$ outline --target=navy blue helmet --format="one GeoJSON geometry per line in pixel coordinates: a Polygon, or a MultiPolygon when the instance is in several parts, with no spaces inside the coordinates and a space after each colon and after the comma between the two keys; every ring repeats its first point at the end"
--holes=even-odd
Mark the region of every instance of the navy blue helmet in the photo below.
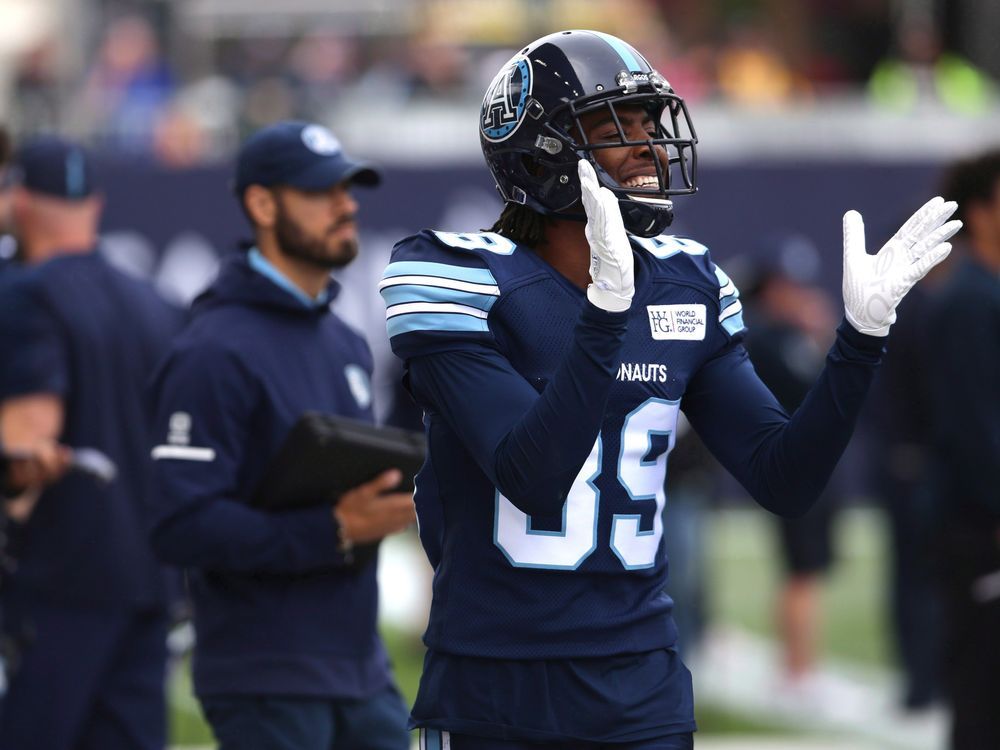
{"type": "Polygon", "coordinates": [[[576,161],[586,157],[594,166],[602,185],[617,195],[627,231],[638,236],[651,237],[662,233],[674,217],[671,196],[696,192],[696,136],[683,100],[674,93],[665,77],[653,69],[641,54],[619,38],[599,32],[581,30],[552,33],[528,45],[503,66],[486,92],[481,109],[479,140],[503,200],[524,205],[544,215],[584,220],[576,161]],[[618,184],[598,164],[593,155],[597,149],[647,146],[657,171],[656,185],[629,188],[618,184]],[[643,107],[650,115],[656,129],[643,140],[628,140],[616,113],[623,105],[643,107]],[[582,115],[605,109],[618,129],[618,140],[589,143],[579,119],[582,115]]]}

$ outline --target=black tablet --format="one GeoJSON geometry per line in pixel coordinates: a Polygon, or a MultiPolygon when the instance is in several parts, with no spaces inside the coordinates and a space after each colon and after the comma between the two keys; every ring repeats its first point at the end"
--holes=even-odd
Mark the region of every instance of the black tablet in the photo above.
{"type": "Polygon", "coordinates": [[[396,468],[402,472],[404,478],[396,491],[413,491],[413,478],[423,463],[426,449],[423,433],[379,426],[327,414],[308,412],[299,419],[267,469],[252,499],[253,506],[268,510],[285,510],[335,503],[343,493],[374,478],[385,470],[396,468]]]}

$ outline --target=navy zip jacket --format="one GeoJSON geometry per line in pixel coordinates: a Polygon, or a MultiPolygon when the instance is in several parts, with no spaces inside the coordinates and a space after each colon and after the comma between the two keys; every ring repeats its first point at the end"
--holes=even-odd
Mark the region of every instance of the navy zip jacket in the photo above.
{"type": "MultiPolygon", "coordinates": [[[[152,454],[156,484],[151,511],[153,549],[165,560],[188,568],[197,640],[194,662],[194,688],[199,695],[276,694],[360,698],[372,695],[389,682],[387,659],[376,630],[377,590],[375,564],[358,571],[348,568],[338,549],[336,522],[327,503],[303,510],[264,513],[248,504],[267,466],[302,413],[313,410],[372,422],[370,388],[371,356],[365,341],[322,304],[310,302],[283,282],[252,267],[244,252],[227,258],[215,283],[194,304],[191,320],[153,380],[155,413],[152,454]]],[[[338,290],[331,280],[330,297],[338,290]]]]}

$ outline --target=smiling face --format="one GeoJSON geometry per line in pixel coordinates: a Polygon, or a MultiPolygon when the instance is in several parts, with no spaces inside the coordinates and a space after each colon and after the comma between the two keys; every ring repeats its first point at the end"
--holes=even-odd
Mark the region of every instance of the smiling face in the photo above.
{"type": "Polygon", "coordinates": [[[586,141],[591,144],[620,143],[623,135],[626,141],[641,142],[636,145],[626,145],[595,148],[592,152],[596,161],[620,187],[649,190],[656,190],[660,187],[655,159],[659,160],[664,176],[669,176],[669,160],[667,150],[662,146],[649,146],[646,139],[657,137],[656,124],[648,110],[638,104],[617,106],[615,110],[622,130],[621,134],[611,114],[606,108],[584,114],[580,118],[586,141]]]}

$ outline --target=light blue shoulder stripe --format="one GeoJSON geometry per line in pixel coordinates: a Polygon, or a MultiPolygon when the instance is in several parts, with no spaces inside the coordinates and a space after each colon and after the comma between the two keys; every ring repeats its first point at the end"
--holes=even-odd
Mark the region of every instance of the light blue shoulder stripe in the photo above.
{"type": "Polygon", "coordinates": [[[488,332],[488,326],[485,319],[458,313],[421,313],[404,314],[391,317],[387,321],[387,331],[390,338],[401,334],[422,331],[426,332],[449,331],[488,332]]]}
{"type": "Polygon", "coordinates": [[[407,275],[416,275],[433,276],[475,283],[496,285],[496,281],[489,269],[471,268],[447,264],[421,261],[399,261],[388,264],[382,278],[407,275]]]}
{"type": "Polygon", "coordinates": [[[730,335],[734,335],[745,328],[742,311],[722,321],[721,325],[730,335]]]}
{"type": "Polygon", "coordinates": [[[724,311],[727,308],[738,300],[740,296],[739,291],[737,291],[732,294],[724,297],[720,299],[720,312],[724,311]]]}
{"type": "Polygon", "coordinates": [[[619,39],[611,35],[601,32],[594,31],[593,33],[604,41],[616,51],[622,59],[628,71],[642,71],[643,67],[633,53],[632,50],[619,39]]]}
{"type": "Polygon", "coordinates": [[[416,284],[401,284],[394,286],[384,287],[381,291],[386,307],[411,302],[442,302],[459,304],[477,308],[484,311],[489,311],[498,298],[496,295],[483,294],[440,287],[425,286],[416,284]]]}

